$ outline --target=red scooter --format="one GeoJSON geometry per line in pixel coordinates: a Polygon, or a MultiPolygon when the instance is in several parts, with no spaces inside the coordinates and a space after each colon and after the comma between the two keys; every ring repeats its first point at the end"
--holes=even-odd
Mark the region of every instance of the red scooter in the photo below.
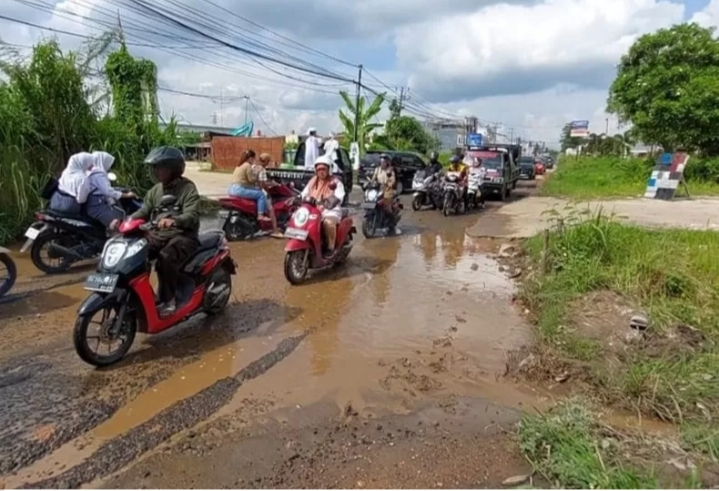
{"type": "MultiPolygon", "coordinates": [[[[246,240],[272,231],[271,221],[265,220],[257,220],[257,202],[250,199],[228,196],[219,199],[222,209],[219,213],[219,218],[224,219],[223,230],[230,241],[246,240]]],[[[271,202],[280,231],[284,229],[290,217],[299,206],[299,191],[286,184],[278,184],[266,189],[271,202]]]]}
{"type": "MultiPolygon", "coordinates": [[[[74,329],[74,343],[76,351],[83,361],[99,367],[113,364],[122,359],[132,346],[136,333],[157,334],[200,312],[212,315],[219,314],[228,304],[232,290],[231,275],[236,274],[236,264],[231,257],[229,248],[222,231],[211,231],[200,234],[198,248],[182,267],[180,279],[175,286],[176,311],[168,317],[159,317],[156,296],[150,281],[151,265],[148,242],[144,237],[145,233],[156,227],[160,215],[147,224],[144,220],[129,219],[121,223],[118,235],[106,242],[97,272],[89,275],[84,288],[92,292],[80,306],[74,329]],[[95,315],[101,311],[102,315],[97,336],[88,332],[95,315]],[[107,353],[100,353],[101,344],[107,344],[107,353]],[[117,348],[112,349],[112,344],[118,344],[117,348]]],[[[163,200],[163,206],[171,208],[175,198],[167,195],[163,200]]]]}
{"type": "Polygon", "coordinates": [[[327,268],[337,264],[341,264],[348,256],[352,249],[352,238],[356,231],[348,209],[342,208],[341,220],[338,226],[334,251],[330,254],[327,250],[322,232],[322,213],[317,204],[312,198],[304,199],[303,203],[292,216],[285,231],[285,236],[290,239],[285,248],[284,273],[287,280],[294,285],[301,284],[305,279],[309,270],[327,268]]]}

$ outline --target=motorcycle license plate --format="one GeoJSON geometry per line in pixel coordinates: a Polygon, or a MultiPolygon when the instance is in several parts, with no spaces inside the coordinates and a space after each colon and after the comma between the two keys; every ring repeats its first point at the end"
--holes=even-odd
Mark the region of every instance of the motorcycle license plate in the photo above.
{"type": "Polygon", "coordinates": [[[371,210],[375,209],[376,205],[376,203],[372,202],[364,202],[361,204],[361,208],[367,210],[371,210]]]}
{"type": "Polygon", "coordinates": [[[38,239],[37,238],[41,232],[41,229],[35,228],[33,227],[29,227],[26,231],[24,236],[32,240],[38,239]]]}
{"type": "Polygon", "coordinates": [[[306,240],[308,235],[308,231],[289,227],[285,230],[284,235],[289,238],[302,240],[306,240]]]}
{"type": "Polygon", "coordinates": [[[111,293],[115,290],[119,277],[117,274],[93,273],[87,277],[84,288],[86,290],[105,293],[111,293]]]}

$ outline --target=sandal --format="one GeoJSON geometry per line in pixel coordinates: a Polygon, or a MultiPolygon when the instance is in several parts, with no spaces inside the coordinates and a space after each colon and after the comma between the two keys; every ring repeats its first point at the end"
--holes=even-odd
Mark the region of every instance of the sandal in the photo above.
{"type": "Polygon", "coordinates": [[[283,233],[281,232],[270,233],[270,237],[280,239],[284,239],[285,237],[283,233]]]}

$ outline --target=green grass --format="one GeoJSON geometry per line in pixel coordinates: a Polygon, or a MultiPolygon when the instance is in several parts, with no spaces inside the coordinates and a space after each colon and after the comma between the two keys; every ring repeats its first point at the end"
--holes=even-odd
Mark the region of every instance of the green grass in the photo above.
{"type": "MultiPolygon", "coordinates": [[[[589,362],[597,394],[627,408],[676,422],[700,420],[705,409],[714,414],[719,410],[719,351],[716,347],[719,340],[719,262],[715,259],[719,246],[719,234],[710,231],[650,230],[618,223],[606,216],[597,215],[581,223],[565,227],[563,232],[552,232],[548,254],[549,272],[536,275],[525,282],[522,292],[524,300],[536,316],[541,343],[566,361],[589,362]],[[619,368],[608,369],[603,346],[597,341],[583,337],[570,316],[569,307],[573,301],[595,291],[613,291],[648,312],[654,349],[637,349],[622,353],[619,368]],[[693,326],[706,336],[706,342],[692,348],[685,343],[670,344],[665,334],[679,324],[693,326]]],[[[532,261],[540,267],[544,238],[537,236],[524,243],[532,261]]]]}
{"type": "Polygon", "coordinates": [[[616,443],[603,438],[594,415],[579,400],[569,400],[546,414],[535,416],[525,416],[519,426],[520,449],[533,466],[536,471],[558,488],[599,489],[648,489],[657,488],[657,481],[651,473],[643,472],[625,464],[620,449],[616,443]]]}
{"type": "MultiPolygon", "coordinates": [[[[554,174],[549,174],[541,190],[542,194],[583,200],[603,198],[636,197],[644,194],[654,162],[644,159],[622,159],[615,157],[576,157],[566,156],[561,159],[554,174]]],[[[714,174],[712,161],[701,161],[691,158],[688,165],[687,180],[690,192],[694,196],[719,195],[719,182],[714,174]]]]}

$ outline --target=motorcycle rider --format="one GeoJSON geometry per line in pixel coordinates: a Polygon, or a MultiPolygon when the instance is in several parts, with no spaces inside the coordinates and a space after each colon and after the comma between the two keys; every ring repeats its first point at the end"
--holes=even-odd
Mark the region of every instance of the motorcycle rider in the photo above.
{"type": "Polygon", "coordinates": [[[391,157],[385,153],[380,155],[379,167],[376,168],[371,180],[381,185],[383,192],[383,201],[386,212],[391,216],[393,212],[392,206],[395,195],[396,181],[396,174],[391,164],[391,157]]]}
{"type": "Polygon", "coordinates": [[[160,218],[157,224],[157,229],[148,233],[146,237],[148,241],[151,255],[157,258],[156,268],[159,276],[162,280],[159,295],[158,311],[163,318],[171,315],[176,310],[174,286],[178,284],[181,267],[199,246],[199,214],[200,195],[194,183],[183,176],[185,168],[185,161],[183,153],[175,147],[163,146],[152,149],[143,162],[152,167],[153,176],[158,182],[147,192],[142,207],[130,217],[148,220],[155,218],[160,218]],[[176,199],[173,208],[179,208],[180,215],[170,217],[155,217],[164,195],[173,195],[176,199]]]}
{"type": "Polygon", "coordinates": [[[455,155],[451,158],[449,167],[447,168],[447,172],[454,172],[459,174],[459,184],[461,191],[461,199],[466,199],[467,171],[467,167],[462,161],[462,157],[459,155],[455,155]]]}
{"type": "Polygon", "coordinates": [[[430,155],[430,161],[427,170],[427,175],[431,175],[436,174],[442,171],[442,165],[439,161],[437,152],[433,151],[430,155]]]}
{"type": "Polygon", "coordinates": [[[469,168],[469,175],[473,176],[477,176],[478,182],[480,183],[479,194],[479,203],[482,208],[485,204],[485,195],[482,191],[484,179],[486,175],[486,169],[482,165],[482,160],[479,158],[473,158],[472,163],[469,168]]]}
{"type": "Polygon", "coordinates": [[[322,213],[322,228],[326,241],[327,253],[331,256],[335,249],[337,229],[342,217],[341,204],[345,197],[345,189],[341,180],[333,176],[331,172],[333,162],[330,155],[325,154],[316,158],[314,165],[315,175],[300,193],[303,199],[310,197],[314,199],[322,213]]]}

